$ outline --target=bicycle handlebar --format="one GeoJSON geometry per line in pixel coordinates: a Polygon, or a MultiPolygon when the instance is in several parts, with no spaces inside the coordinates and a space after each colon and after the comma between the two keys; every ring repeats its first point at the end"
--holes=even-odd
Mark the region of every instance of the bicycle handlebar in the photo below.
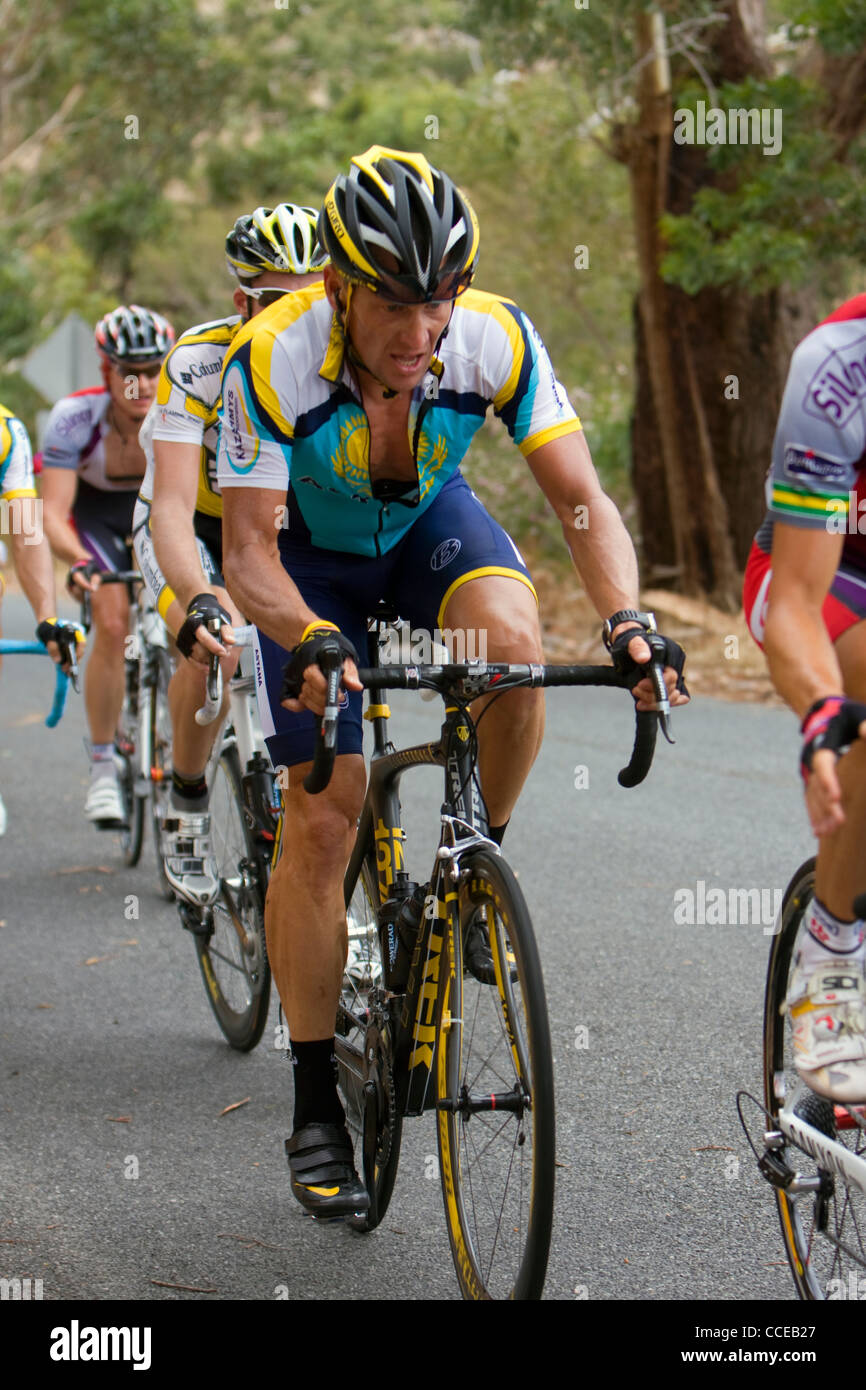
{"type": "MultiPolygon", "coordinates": [[[[421,666],[382,666],[358,669],[359,680],[370,690],[398,689],[415,690],[426,688],[444,693],[457,682],[464,683],[464,694],[471,699],[481,694],[522,686],[541,687],[593,685],[629,689],[628,678],[610,666],[553,666],[495,663],[476,665],[463,663],[421,666]]],[[[618,774],[619,784],[627,788],[635,787],[646,778],[654,755],[660,713],[667,709],[667,700],[663,677],[659,671],[664,700],[659,702],[659,710],[636,711],[635,738],[629,763],[618,774]]],[[[310,794],[323,790],[330,778],[336,753],[336,724],[338,711],[332,684],[342,667],[342,657],[337,651],[339,666],[329,673],[328,699],[311,771],[303,783],[310,794]]],[[[656,670],[656,663],[651,663],[651,671],[656,670]]]]}
{"type": "Polygon", "coordinates": [[[339,695],[344,654],[335,642],[320,649],[318,663],[323,670],[327,683],[326,701],[324,714],[319,721],[319,740],[316,746],[312,769],[303,781],[304,789],[311,794],[316,794],[325,789],[331,779],[336,753],[337,725],[339,713],[339,695]]]}
{"type": "Polygon", "coordinates": [[[201,728],[213,722],[219,713],[222,705],[223,689],[223,681],[219,653],[211,653],[206,681],[206,696],[205,703],[195,713],[195,721],[201,728]]]}
{"type": "MultiPolygon", "coordinates": [[[[131,598],[133,585],[144,585],[144,578],[139,571],[99,571],[92,577],[100,579],[98,587],[113,584],[125,583],[131,598]]],[[[83,590],[79,601],[80,607],[81,625],[86,633],[89,633],[92,623],[92,590],[83,590]]]]}
{"type": "MultiPolygon", "coordinates": [[[[45,720],[46,725],[51,728],[56,727],[62,717],[65,707],[70,680],[69,674],[63,671],[59,665],[55,664],[55,689],[52,707],[45,720]]],[[[0,641],[0,654],[24,653],[49,655],[46,646],[40,642],[4,639],[0,641]]]]}
{"type": "MultiPolygon", "coordinates": [[[[219,653],[211,652],[209,661],[205,704],[195,712],[196,723],[201,727],[208,725],[217,717],[222,706],[223,692],[223,680],[219,653]]],[[[237,647],[253,646],[256,629],[252,624],[234,627],[233,631],[235,640],[233,645],[237,647]]],[[[227,625],[218,618],[214,618],[207,626],[211,634],[219,638],[222,627],[227,625]]]]}

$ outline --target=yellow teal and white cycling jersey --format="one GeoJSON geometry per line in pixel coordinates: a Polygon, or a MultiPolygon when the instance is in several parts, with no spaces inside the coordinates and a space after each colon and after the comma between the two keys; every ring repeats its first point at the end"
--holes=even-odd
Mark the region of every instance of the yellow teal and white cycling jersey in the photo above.
{"type": "Polygon", "coordinates": [[[422,383],[415,389],[409,411],[408,440],[417,469],[417,481],[398,499],[376,497],[370,480],[370,427],[345,356],[344,342],[321,284],[290,294],[249,323],[236,336],[225,358],[218,463],[219,487],[260,487],[292,493],[315,546],[372,557],[387,553],[411,527],[456,472],[491,403],[525,456],[553,439],[581,428],[535,328],[514,302],[472,289],[456,299],[447,334],[422,383]]]}
{"type": "Polygon", "coordinates": [[[153,496],[154,459],[152,440],[198,443],[201,450],[196,510],[212,517],[222,517],[222,502],[216,471],[216,454],[219,429],[220,379],[225,355],[242,321],[238,315],[189,328],[178,340],[162,363],[156,398],[139,432],[139,441],[148,463],[140,491],[142,501],[149,504],[153,496]]]}
{"type": "Polygon", "coordinates": [[[22,422],[6,407],[0,404],[0,497],[10,500],[19,497],[36,497],[31,448],[27,432],[22,422]]]}

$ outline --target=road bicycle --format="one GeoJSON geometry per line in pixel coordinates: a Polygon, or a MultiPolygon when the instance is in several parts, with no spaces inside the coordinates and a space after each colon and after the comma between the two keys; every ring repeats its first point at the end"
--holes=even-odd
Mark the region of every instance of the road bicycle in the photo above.
{"type": "MultiPolygon", "coordinates": [[[[221,886],[217,900],[205,908],[177,899],[181,922],[192,933],[209,1004],[226,1039],[235,1050],[248,1051],[258,1044],[268,1018],[271,978],[265,938],[264,903],[267,882],[278,845],[280,822],[280,796],[258,727],[254,708],[255,688],[253,677],[242,669],[229,681],[229,713],[207,768],[212,849],[221,886]]],[[[201,725],[218,718],[222,708],[222,681],[219,661],[213,661],[208,675],[206,701],[195,717],[201,725]]],[[[254,627],[235,627],[235,645],[243,648],[253,645],[254,627]]]]}
{"type": "MultiPolygon", "coordinates": [[[[129,630],[124,643],[124,697],[115,740],[115,755],[118,765],[118,779],[125,812],[125,824],[119,835],[125,865],[132,867],[139,863],[149,810],[160,886],[164,897],[170,901],[175,895],[165,876],[161,846],[161,830],[170,791],[172,733],[167,691],[172,672],[168,633],[139,571],[104,571],[99,574],[100,585],[124,584],[129,598],[129,630]]],[[[91,624],[91,594],[85,591],[80,600],[82,627],[89,632],[91,624]]]]}
{"type": "MultiPolygon", "coordinates": [[[[373,724],[373,746],[367,792],[344,885],[349,945],[337,1013],[335,1047],[341,1092],[370,1200],[369,1210],[348,1220],[357,1231],[372,1231],[385,1216],[396,1178],[403,1120],[429,1109],[436,1112],[440,1172],[450,1244],[461,1292],[466,1299],[541,1297],[552,1228],[555,1158],[554,1090],[550,1036],[541,966],[528,910],[516,878],[490,834],[477,772],[477,723],[469,705],[520,686],[586,685],[625,686],[627,680],[611,667],[553,667],[475,662],[404,667],[378,665],[380,639],[397,614],[380,612],[371,623],[368,667],[358,672],[373,701],[363,716],[373,724]],[[428,882],[412,882],[405,865],[398,785],[405,771],[428,765],[443,768],[445,783],[439,843],[428,882]],[[435,692],[445,703],[444,720],[437,740],[397,750],[388,738],[389,707],[375,697],[388,688],[435,692]]],[[[323,790],[335,759],[341,657],[337,646],[319,656],[328,681],[326,708],[312,769],[303,783],[310,793],[323,790]]],[[[620,775],[621,785],[635,786],[649,770],[656,738],[656,713],[637,714],[637,734],[631,763],[620,775]]],[[[651,667],[664,719],[668,703],[659,663],[651,667]]]]}
{"type": "MultiPolygon", "coordinates": [[[[814,896],[815,858],[802,863],[785,891],[770,952],[765,995],[763,1034],[763,1105],[745,1091],[736,1097],[740,1119],[763,1176],[774,1189],[785,1250],[799,1297],[805,1300],[860,1298],[866,1296],[866,1105],[837,1105],[813,1093],[800,1079],[794,1067],[791,1029],[786,1005],[797,940],[805,914],[814,896]]],[[[855,900],[854,909],[858,917],[866,913],[866,897],[855,900]]]]}

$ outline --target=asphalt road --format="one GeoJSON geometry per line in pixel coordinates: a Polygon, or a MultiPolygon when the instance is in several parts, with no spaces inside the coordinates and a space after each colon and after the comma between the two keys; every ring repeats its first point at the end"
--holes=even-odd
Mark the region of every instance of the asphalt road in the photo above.
{"type": "MultiPolygon", "coordinates": [[[[407,1122],[397,1190],[382,1229],[367,1237],[307,1220],[290,1196],[282,1148],[292,1117],[289,1067],[274,1046],[276,1003],[265,1039],[249,1057],[230,1051],[210,1014],[190,939],[158,892],[150,843],[137,870],[123,869],[114,837],[95,832],[82,817],[87,775],[82,702],[75,696],[59,730],[43,727],[53,679],[46,660],[7,656],[0,680],[0,784],[10,822],[0,845],[0,1276],[42,1278],[45,1299],[106,1300],[457,1299],[445,1232],[431,1116],[407,1122]]],[[[631,746],[631,713],[622,691],[550,693],[546,742],[504,842],[535,917],[548,991],[557,1077],[558,1185],[554,1234],[545,1298],[561,1300],[764,1300],[793,1298],[770,1193],[755,1169],[735,1116],[736,1090],[760,1091],[761,1006],[768,938],[763,921],[710,925],[683,921],[689,891],[699,906],[711,888],[780,890],[812,847],[799,797],[793,717],[781,711],[704,699],[675,716],[676,747],[661,746],[647,784],[633,792],[619,789],[615,777],[631,746]]],[[[428,874],[439,792],[436,773],[422,769],[403,781],[409,867],[428,874]]],[[[437,706],[400,696],[393,728],[398,739],[426,737],[436,728],[437,706]]],[[[20,599],[5,603],[6,635],[28,636],[31,628],[20,599]]]]}

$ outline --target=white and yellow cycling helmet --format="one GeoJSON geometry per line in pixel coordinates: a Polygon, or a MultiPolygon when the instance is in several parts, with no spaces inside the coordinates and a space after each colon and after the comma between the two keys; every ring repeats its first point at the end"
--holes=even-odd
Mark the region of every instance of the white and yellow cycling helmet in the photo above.
{"type": "Polygon", "coordinates": [[[240,216],[226,238],[226,257],[229,270],[242,282],[253,279],[267,271],[295,274],[310,274],[320,269],[329,259],[318,243],[316,230],[317,214],[315,209],[283,202],[272,209],[259,207],[253,213],[240,216]]]}

